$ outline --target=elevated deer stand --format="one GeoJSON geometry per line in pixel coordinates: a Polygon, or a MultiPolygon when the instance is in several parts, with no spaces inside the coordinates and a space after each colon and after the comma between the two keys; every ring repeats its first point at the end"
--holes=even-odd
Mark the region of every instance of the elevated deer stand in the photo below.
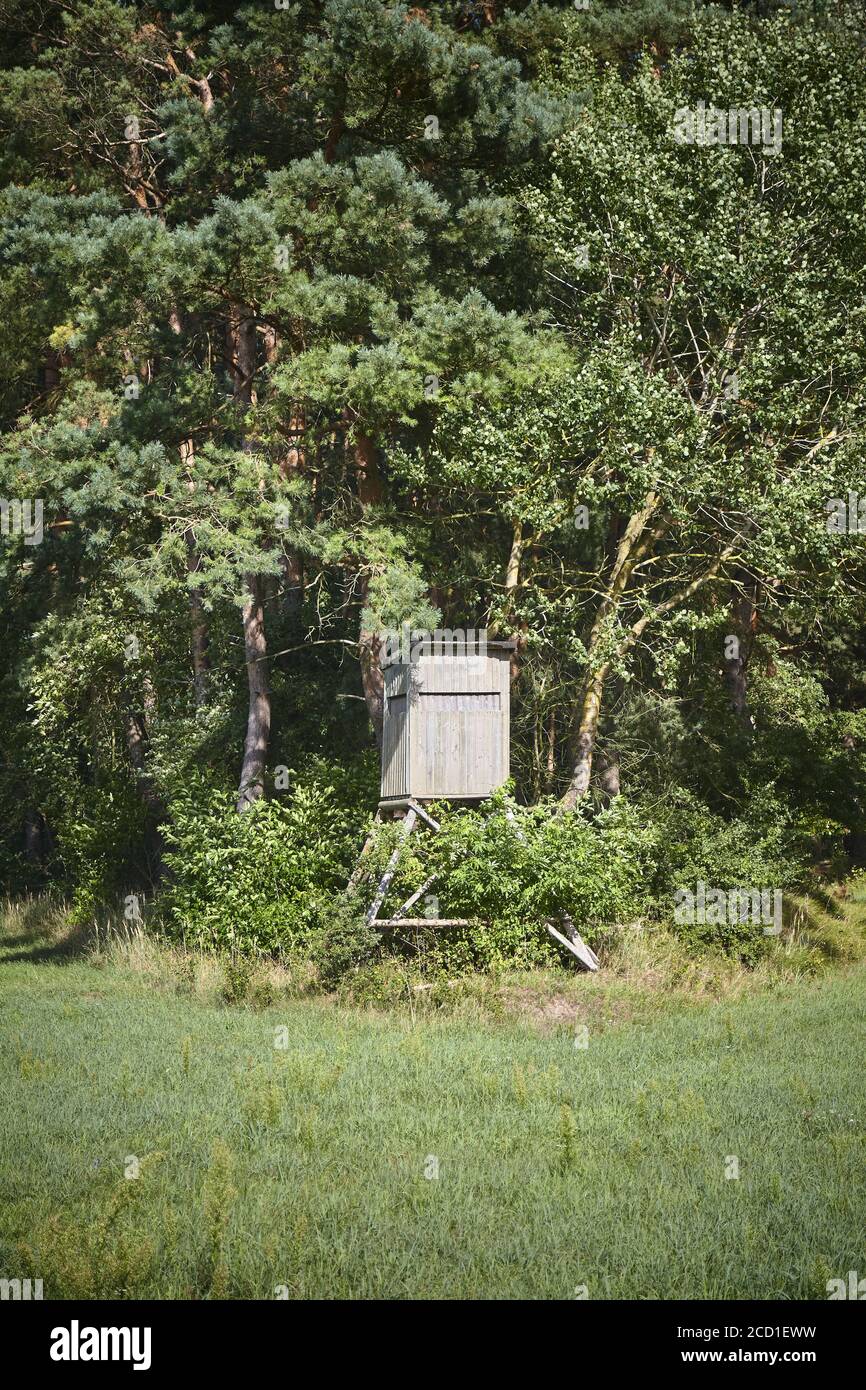
{"type": "MultiPolygon", "coordinates": [[[[388,893],[403,847],[419,820],[436,834],[441,828],[422,803],[438,800],[477,802],[484,799],[509,776],[510,657],[514,642],[464,642],[451,642],[449,651],[425,649],[408,659],[389,664],[384,671],[384,694],[381,798],[375,821],[347,888],[356,892],[364,872],[364,859],[372,842],[376,824],[392,814],[402,819],[399,836],[366,915],[367,923],[382,929],[470,926],[470,919],[409,917],[409,913],[439,878],[436,874],[427,879],[390,917],[380,919],[378,915],[388,893]]],[[[598,970],[598,959],[581,938],[567,915],[561,916],[562,933],[548,922],[547,931],[573,954],[585,970],[598,970]]]]}

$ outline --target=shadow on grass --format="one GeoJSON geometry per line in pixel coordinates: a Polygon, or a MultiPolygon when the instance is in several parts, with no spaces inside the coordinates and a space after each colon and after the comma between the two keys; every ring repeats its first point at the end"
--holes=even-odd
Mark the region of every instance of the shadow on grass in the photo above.
{"type": "Polygon", "coordinates": [[[94,940],[92,927],[76,927],[66,936],[55,941],[48,942],[24,936],[8,938],[0,937],[0,963],[28,962],[33,963],[70,963],[87,955],[93,946],[94,940]]]}
{"type": "Polygon", "coordinates": [[[72,961],[84,955],[91,949],[99,932],[94,923],[70,923],[66,904],[48,899],[28,898],[13,901],[7,900],[0,909],[0,961],[7,963],[27,961],[32,963],[72,961]]]}

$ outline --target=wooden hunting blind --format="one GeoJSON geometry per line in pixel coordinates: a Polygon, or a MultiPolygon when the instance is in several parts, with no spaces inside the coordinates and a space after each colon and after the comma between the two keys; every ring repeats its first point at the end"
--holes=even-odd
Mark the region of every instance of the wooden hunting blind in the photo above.
{"type": "MultiPolygon", "coordinates": [[[[382,758],[379,808],[347,888],[349,894],[356,892],[364,875],[366,858],[375,838],[375,827],[390,818],[401,820],[400,832],[366,913],[366,923],[387,931],[484,927],[470,919],[410,915],[441,876],[432,873],[405,901],[382,917],[378,916],[388,898],[403,846],[418,824],[438,833],[441,827],[423,803],[436,800],[479,801],[487,797],[509,777],[510,659],[516,643],[475,641],[475,634],[444,634],[447,639],[401,654],[400,659],[389,660],[382,670],[384,688],[382,758]]],[[[560,914],[561,932],[549,921],[547,931],[578,960],[584,970],[596,971],[600,962],[564,912],[560,914]]]]}
{"type": "Polygon", "coordinates": [[[406,803],[408,799],[427,801],[438,799],[477,800],[488,796],[509,777],[510,657],[514,644],[455,640],[385,666],[380,804],[383,808],[406,803]]]}

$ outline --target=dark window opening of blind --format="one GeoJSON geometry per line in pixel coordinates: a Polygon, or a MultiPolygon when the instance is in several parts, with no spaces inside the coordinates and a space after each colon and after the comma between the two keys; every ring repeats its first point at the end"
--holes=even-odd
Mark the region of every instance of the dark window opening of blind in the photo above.
{"type": "Polygon", "coordinates": [[[420,692],[419,699],[435,707],[436,712],[494,712],[501,710],[501,699],[500,692],[420,692]]]}

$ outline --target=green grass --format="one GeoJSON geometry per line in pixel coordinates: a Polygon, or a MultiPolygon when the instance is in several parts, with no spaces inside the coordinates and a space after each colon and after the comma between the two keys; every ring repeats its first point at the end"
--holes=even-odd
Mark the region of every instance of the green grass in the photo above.
{"type": "Polygon", "coordinates": [[[0,962],[0,1081],[4,1118],[0,1134],[0,1277],[42,1277],[46,1297],[271,1298],[280,1285],[294,1298],[574,1298],[582,1285],[590,1298],[825,1298],[826,1279],[866,1268],[866,1071],[863,1066],[866,970],[862,964],[694,1005],[669,995],[666,1008],[605,1021],[596,1007],[604,979],[568,981],[569,1017],[540,1031],[524,1018],[483,1019],[349,1010],[332,1000],[288,999],[257,1011],[202,1001],[178,978],[171,984],[114,956],[77,957],[13,919],[0,962]],[[588,1047],[573,1045],[582,1017],[589,1020],[588,1047]],[[724,1177],[729,1155],[739,1158],[739,1180],[724,1177]],[[132,1156],[139,1161],[139,1178],[123,1177],[132,1156]],[[280,1026],[286,1028],[286,1049],[273,1046],[280,1026]]]}

